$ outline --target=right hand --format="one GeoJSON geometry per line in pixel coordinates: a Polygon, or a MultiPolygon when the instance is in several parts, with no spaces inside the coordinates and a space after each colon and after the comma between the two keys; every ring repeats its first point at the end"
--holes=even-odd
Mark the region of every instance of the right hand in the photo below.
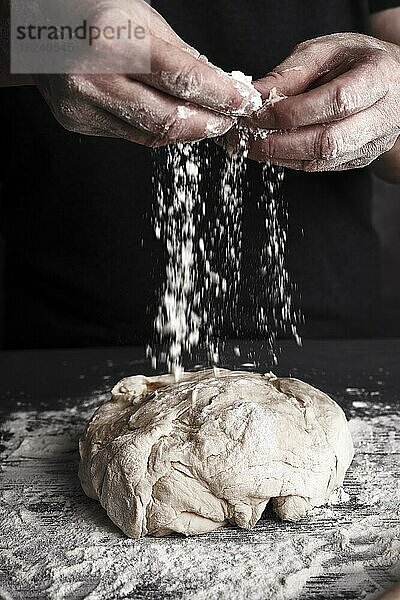
{"type": "Polygon", "coordinates": [[[400,600],[400,583],[393,588],[387,592],[382,596],[380,596],[378,600],[400,600]]]}
{"type": "MultiPolygon", "coordinates": [[[[85,0],[85,10],[93,8],[93,19],[90,23],[100,27],[117,25],[130,19],[132,23],[143,26],[150,37],[151,59],[151,73],[121,74],[112,71],[105,74],[74,73],[61,75],[35,75],[35,82],[60,124],[70,131],[88,135],[123,138],[149,147],[156,147],[172,143],[193,141],[222,135],[231,128],[237,117],[251,115],[255,107],[257,93],[252,86],[241,83],[211,64],[177,35],[159,14],[143,0],[110,0],[103,2],[96,0],[85,0]]],[[[130,40],[110,41],[104,39],[96,41],[88,60],[92,57],[105,57],[119,64],[129,64],[129,52],[133,52],[130,40]]],[[[140,45],[135,44],[135,53],[140,45]]],[[[140,63],[140,57],[134,56],[140,63]]]]}

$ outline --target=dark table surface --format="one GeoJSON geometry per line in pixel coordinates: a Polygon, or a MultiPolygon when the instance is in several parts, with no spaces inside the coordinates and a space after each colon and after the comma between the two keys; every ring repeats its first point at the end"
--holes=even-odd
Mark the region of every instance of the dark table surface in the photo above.
{"type": "MultiPolygon", "coordinates": [[[[0,406],[2,445],[0,449],[0,496],[4,503],[2,531],[6,532],[5,541],[0,542],[0,598],[24,599],[57,598],[69,600],[86,597],[96,587],[94,598],[231,598],[236,565],[247,566],[249,561],[261,570],[240,579],[236,584],[235,598],[302,598],[309,600],[336,598],[361,599],[374,598],[400,578],[400,546],[393,545],[400,539],[399,487],[400,465],[399,423],[400,403],[400,340],[376,340],[372,341],[306,341],[302,349],[291,343],[284,344],[277,365],[263,364],[261,346],[241,343],[241,358],[226,359],[221,366],[239,368],[253,356],[260,360],[259,370],[272,370],[278,375],[299,377],[330,394],[344,409],[353,426],[357,454],[344,485],[351,501],[333,508],[319,509],[309,518],[298,524],[280,523],[269,514],[249,533],[229,527],[192,541],[177,537],[166,540],[127,540],[100,515],[98,505],[82,495],[76,473],[78,460],[77,443],[85,422],[99,400],[122,377],[135,374],[153,374],[143,348],[102,348],[70,350],[0,352],[0,406]],[[173,568],[163,563],[163,578],[153,564],[151,579],[142,572],[134,572],[138,582],[130,592],[115,591],[106,568],[95,558],[103,553],[115,553],[115,561],[125,561],[130,552],[161,552],[163,548],[170,554],[173,568]],[[290,574],[277,573],[277,580],[261,578],[263,561],[267,573],[280,542],[298,548],[300,564],[293,576],[303,573],[304,581],[297,592],[282,583],[290,574]],[[204,553],[223,552],[225,562],[231,564],[231,576],[226,568],[213,576],[222,578],[217,591],[204,592],[204,553]],[[186,544],[192,553],[198,547],[203,560],[188,573],[181,553],[186,544]],[[84,539],[71,539],[71,516],[83,525],[84,539]],[[91,567],[73,558],[79,550],[83,555],[92,552],[91,567]],[[306,540],[314,542],[319,549],[310,553],[306,540]],[[14,530],[24,538],[22,542],[12,540],[14,530]],[[383,485],[394,494],[389,500],[383,491],[383,485]],[[60,565],[64,561],[68,568],[61,577],[60,565]],[[58,445],[53,444],[55,435],[59,436],[58,445]]],[[[132,561],[125,568],[127,576],[132,577],[132,561]]],[[[233,342],[226,355],[232,357],[233,342]]]]}
{"type": "MultiPolygon", "coordinates": [[[[41,408],[62,408],[97,390],[106,391],[120,378],[137,373],[149,375],[153,373],[143,348],[120,347],[114,348],[0,352],[0,410],[6,412],[27,406],[41,408]]],[[[260,343],[240,343],[241,358],[223,360],[221,365],[230,368],[241,368],[241,364],[251,362],[248,356],[261,357],[261,365],[252,370],[273,370],[277,375],[298,377],[320,388],[346,405],[353,396],[346,393],[347,388],[357,388],[367,391],[381,391],[381,401],[388,397],[392,403],[400,404],[400,340],[324,341],[305,341],[301,348],[291,342],[283,343],[278,365],[262,362],[263,351],[260,343]]],[[[226,355],[231,358],[233,354],[227,349],[226,355]]]]}

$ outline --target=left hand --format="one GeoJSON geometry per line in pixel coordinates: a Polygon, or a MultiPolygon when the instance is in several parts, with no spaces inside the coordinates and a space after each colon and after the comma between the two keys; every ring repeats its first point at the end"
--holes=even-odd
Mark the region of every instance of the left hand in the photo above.
{"type": "MultiPolygon", "coordinates": [[[[300,44],[284,62],[265,77],[254,84],[266,101],[273,87],[280,94],[287,97],[271,105],[266,105],[245,122],[253,130],[274,130],[261,137],[252,132],[250,136],[249,157],[261,162],[268,162],[305,171],[336,171],[364,167],[393,147],[400,133],[400,47],[365,35],[349,33],[326,36],[300,44]]],[[[237,134],[234,129],[227,134],[224,145],[236,146],[237,134]]]]}

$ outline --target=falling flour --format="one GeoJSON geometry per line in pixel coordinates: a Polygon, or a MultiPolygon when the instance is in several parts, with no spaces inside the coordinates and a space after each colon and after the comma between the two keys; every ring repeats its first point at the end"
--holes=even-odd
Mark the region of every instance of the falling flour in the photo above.
{"type": "MultiPolygon", "coordinates": [[[[201,325],[201,297],[196,293],[198,277],[200,276],[198,254],[202,249],[196,238],[196,227],[200,218],[199,209],[201,202],[199,191],[201,176],[199,168],[199,144],[177,144],[166,149],[165,160],[158,164],[154,180],[157,200],[157,208],[155,216],[155,236],[164,242],[168,255],[165,283],[157,316],[155,322],[156,342],[161,350],[160,361],[166,364],[169,371],[174,373],[179,377],[185,352],[190,354],[191,349],[198,345],[201,325]],[[166,185],[165,174],[172,174],[166,185]]],[[[157,355],[149,348],[155,368],[157,364],[157,355]]]]}
{"type": "Polygon", "coordinates": [[[218,254],[222,252],[223,273],[214,275],[217,285],[212,288],[214,293],[211,297],[209,311],[213,316],[213,326],[209,326],[208,338],[212,351],[211,355],[217,365],[223,346],[223,332],[228,325],[232,328],[234,335],[238,335],[237,327],[239,322],[238,308],[238,302],[241,280],[242,241],[242,216],[243,212],[242,197],[242,191],[245,184],[246,160],[248,153],[248,137],[246,129],[238,128],[238,147],[234,150],[226,150],[220,178],[220,191],[219,195],[220,213],[217,217],[210,238],[210,258],[214,263],[218,263],[218,254]],[[217,313],[213,308],[219,304],[220,309],[217,313]]]}
{"type": "Polygon", "coordinates": [[[298,325],[302,318],[301,313],[294,303],[296,289],[291,280],[287,264],[287,252],[289,219],[288,208],[282,195],[282,184],[284,177],[284,172],[283,168],[271,165],[264,165],[262,171],[264,187],[264,194],[259,203],[259,210],[263,213],[265,241],[261,256],[261,273],[262,283],[257,300],[258,304],[258,310],[257,314],[260,333],[263,333],[269,350],[275,362],[277,362],[275,351],[278,334],[292,335],[299,346],[302,343],[298,331],[298,325]]]}
{"type": "MultiPolygon", "coordinates": [[[[239,297],[241,284],[243,191],[245,184],[249,139],[255,133],[238,124],[237,128],[238,140],[236,149],[227,151],[224,159],[220,180],[219,204],[220,210],[213,223],[207,221],[206,196],[208,191],[200,189],[204,169],[212,169],[210,157],[204,156],[204,148],[198,143],[174,145],[156,153],[154,187],[156,199],[154,226],[156,237],[162,241],[167,251],[166,276],[155,321],[155,334],[153,343],[148,349],[154,368],[162,363],[179,378],[185,362],[199,345],[204,346],[209,364],[219,364],[224,344],[224,332],[227,328],[239,336],[240,312],[239,297]]],[[[265,192],[259,203],[260,221],[263,225],[264,247],[261,254],[254,312],[255,334],[264,338],[271,357],[276,359],[275,348],[277,336],[290,333],[300,343],[297,327],[300,317],[294,305],[294,291],[286,264],[288,216],[281,194],[283,170],[266,165],[262,171],[265,192]]],[[[232,75],[235,80],[251,85],[251,78],[236,70],[232,75]]],[[[272,104],[283,99],[274,88],[265,103],[272,104]]],[[[257,131],[256,135],[265,136],[269,132],[257,131]]],[[[260,108],[262,102],[260,97],[255,109],[260,108]]]]}

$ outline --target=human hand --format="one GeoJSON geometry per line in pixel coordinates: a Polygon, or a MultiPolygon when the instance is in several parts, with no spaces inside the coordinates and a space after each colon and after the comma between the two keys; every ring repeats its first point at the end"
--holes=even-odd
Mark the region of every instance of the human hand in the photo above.
{"type": "Polygon", "coordinates": [[[385,593],[384,595],[379,598],[379,600],[400,600],[400,584],[398,585],[397,585],[393,588],[385,593]]]}
{"type": "MultiPolygon", "coordinates": [[[[267,99],[274,87],[279,95],[288,96],[278,102],[268,103],[244,123],[250,128],[249,157],[261,162],[270,162],[291,168],[307,171],[330,171],[351,169],[366,166],[394,145],[400,133],[400,47],[361,34],[345,33],[326,36],[300,44],[286,60],[264,78],[253,84],[262,93],[263,99],[267,99]]],[[[237,132],[234,128],[226,137],[224,145],[237,146],[237,132]]]]}
{"type": "Polygon", "coordinates": [[[144,55],[134,57],[135,64],[146,63],[146,52],[150,52],[151,72],[132,73],[132,46],[130,40],[95,39],[75,73],[60,75],[37,75],[34,80],[57,120],[67,129],[81,134],[122,138],[151,147],[155,147],[176,142],[185,142],[214,137],[222,134],[232,127],[236,117],[250,115],[257,106],[259,95],[251,86],[236,80],[211,64],[195,50],[178,37],[161,16],[143,0],[110,0],[104,3],[97,0],[86,0],[83,4],[79,2],[73,6],[82,5],[86,11],[93,9],[91,26],[114,28],[130,19],[134,27],[141,26],[150,39],[146,45],[135,44],[134,52],[142,51],[144,55]],[[112,65],[105,75],[90,71],[90,60],[103,60],[105,66],[112,65]]]}

